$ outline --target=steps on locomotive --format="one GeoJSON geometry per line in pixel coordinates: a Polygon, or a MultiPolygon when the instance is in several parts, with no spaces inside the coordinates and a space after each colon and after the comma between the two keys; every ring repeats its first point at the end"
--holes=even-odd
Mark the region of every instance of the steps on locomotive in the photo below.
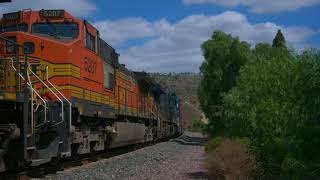
{"type": "Polygon", "coordinates": [[[40,110],[34,114],[35,122],[35,127],[37,126],[39,127],[35,128],[33,134],[28,133],[27,142],[27,150],[29,154],[31,162],[32,162],[31,166],[37,166],[44,163],[49,162],[51,158],[56,157],[60,154],[64,156],[70,156],[70,151],[68,135],[70,134],[68,125],[69,119],[68,112],[68,108],[64,106],[64,111],[62,112],[62,106],[60,102],[53,101],[49,101],[48,106],[46,110],[46,121],[45,123],[44,109],[40,110]],[[64,116],[62,119],[62,114],[64,116]]]}
{"type": "Polygon", "coordinates": [[[49,101],[48,103],[47,116],[48,124],[52,126],[53,126],[59,123],[63,123],[61,122],[64,121],[68,118],[67,113],[67,109],[65,106],[62,113],[62,110],[61,103],[56,101],[49,101]],[[64,115],[64,117],[61,116],[64,115]]]}
{"type": "Polygon", "coordinates": [[[30,155],[31,162],[31,166],[36,166],[40,165],[44,163],[50,162],[53,157],[57,157],[57,156],[59,153],[59,147],[63,142],[62,143],[59,139],[59,137],[56,137],[46,148],[42,149],[36,149],[36,147],[32,147],[35,148],[32,153],[30,155]]]}

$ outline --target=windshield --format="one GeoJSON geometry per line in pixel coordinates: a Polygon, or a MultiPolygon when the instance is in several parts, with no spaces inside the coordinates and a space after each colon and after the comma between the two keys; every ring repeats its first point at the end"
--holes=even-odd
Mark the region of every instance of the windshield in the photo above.
{"type": "Polygon", "coordinates": [[[9,25],[4,25],[0,26],[0,33],[6,32],[19,31],[28,32],[28,25],[24,23],[23,24],[9,25]]]}
{"type": "Polygon", "coordinates": [[[35,34],[47,35],[52,37],[56,39],[73,39],[77,37],[79,33],[78,24],[74,23],[37,23],[32,25],[32,33],[35,34]]]}

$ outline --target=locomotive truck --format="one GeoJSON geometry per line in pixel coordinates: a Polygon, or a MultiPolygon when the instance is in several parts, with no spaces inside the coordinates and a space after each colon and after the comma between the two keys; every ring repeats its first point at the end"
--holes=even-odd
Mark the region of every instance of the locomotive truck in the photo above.
{"type": "Polygon", "coordinates": [[[63,10],[42,10],[38,11],[26,10],[4,14],[0,22],[0,172],[9,170],[41,165],[56,159],[67,158],[73,156],[93,153],[113,148],[169,138],[182,133],[180,122],[180,101],[174,92],[167,91],[153,80],[147,73],[130,71],[124,65],[119,63],[119,53],[101,38],[98,30],[86,20],[80,19],[63,10]]]}

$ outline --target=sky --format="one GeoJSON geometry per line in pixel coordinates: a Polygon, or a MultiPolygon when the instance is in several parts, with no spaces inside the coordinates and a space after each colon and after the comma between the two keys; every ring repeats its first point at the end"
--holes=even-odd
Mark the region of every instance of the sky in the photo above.
{"type": "Polygon", "coordinates": [[[34,10],[45,9],[65,9],[75,16],[87,20],[98,29],[102,37],[120,53],[120,62],[130,69],[139,71],[156,72],[199,72],[199,67],[204,60],[202,55],[201,44],[209,39],[215,30],[221,30],[234,36],[238,36],[240,40],[249,42],[252,46],[259,42],[271,43],[278,29],[281,29],[287,41],[288,46],[299,52],[309,48],[320,49],[320,0],[134,0],[56,0],[52,1],[36,0],[12,0],[12,3],[0,4],[0,14],[30,8],[34,10]]]}

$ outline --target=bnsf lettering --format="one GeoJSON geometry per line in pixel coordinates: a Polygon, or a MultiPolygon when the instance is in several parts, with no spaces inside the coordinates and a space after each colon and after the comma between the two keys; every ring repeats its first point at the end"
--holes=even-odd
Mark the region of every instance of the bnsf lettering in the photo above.
{"type": "Polygon", "coordinates": [[[96,65],[97,67],[96,61],[93,60],[86,57],[84,62],[85,64],[85,71],[89,73],[96,74],[96,65]]]}

